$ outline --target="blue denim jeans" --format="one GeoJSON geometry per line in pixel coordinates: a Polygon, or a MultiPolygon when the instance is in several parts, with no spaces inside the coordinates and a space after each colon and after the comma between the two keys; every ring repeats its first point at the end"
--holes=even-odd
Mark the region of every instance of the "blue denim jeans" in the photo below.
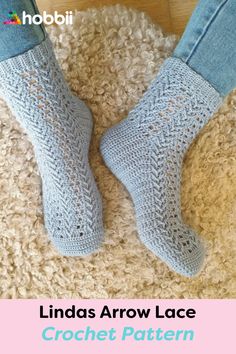
{"type": "MultiPolygon", "coordinates": [[[[173,55],[181,59],[209,82],[223,96],[227,95],[230,91],[236,87],[236,0],[200,0],[182,37],[173,55]]],[[[4,25],[3,23],[7,18],[9,11],[15,11],[20,15],[23,10],[32,15],[38,12],[35,0],[3,0],[0,4],[0,61],[4,60],[22,53],[32,48],[43,41],[45,37],[45,30],[43,26],[31,25],[18,26],[10,25],[4,25]]]]}
{"type": "Polygon", "coordinates": [[[0,5],[0,61],[10,58],[23,53],[28,50],[33,48],[36,45],[41,43],[45,38],[45,31],[44,26],[36,25],[7,25],[3,23],[8,20],[9,12],[15,11],[20,18],[23,11],[26,11],[26,13],[31,15],[35,15],[38,11],[35,0],[1,0],[0,5]]]}
{"type": "Polygon", "coordinates": [[[210,83],[222,96],[226,95],[236,87],[236,0],[200,0],[180,41],[174,52],[173,56],[177,57],[181,59],[210,83]]]}

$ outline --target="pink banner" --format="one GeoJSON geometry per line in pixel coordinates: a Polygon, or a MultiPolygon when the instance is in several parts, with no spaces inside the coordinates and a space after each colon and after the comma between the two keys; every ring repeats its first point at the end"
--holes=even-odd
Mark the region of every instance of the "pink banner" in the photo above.
{"type": "Polygon", "coordinates": [[[209,353],[220,354],[224,353],[231,354],[235,353],[235,316],[236,302],[232,300],[0,300],[0,331],[2,352],[10,354],[20,353],[25,354],[42,354],[63,353],[72,354],[84,353],[108,354],[142,353],[146,350],[148,354],[157,353],[196,354],[209,353]]]}

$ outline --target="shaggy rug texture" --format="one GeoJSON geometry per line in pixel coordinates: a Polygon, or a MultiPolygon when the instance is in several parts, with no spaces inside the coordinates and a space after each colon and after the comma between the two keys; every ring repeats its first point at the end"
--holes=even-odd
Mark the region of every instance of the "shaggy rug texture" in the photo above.
{"type": "Polygon", "coordinates": [[[76,13],[73,26],[50,27],[49,32],[55,47],[56,54],[71,88],[78,96],[85,100],[93,112],[95,124],[93,142],[91,148],[91,162],[104,202],[105,243],[99,253],[86,258],[61,257],[57,253],[49,242],[44,229],[41,199],[41,186],[32,146],[3,101],[0,102],[0,235],[0,298],[182,298],[236,298],[235,238],[236,227],[236,94],[232,94],[218,113],[195,140],[186,156],[183,170],[182,197],[182,210],[185,221],[203,237],[207,246],[207,255],[205,268],[197,278],[189,280],[174,273],[142,245],[137,237],[135,219],[131,200],[125,189],[106,168],[99,153],[99,141],[102,134],[109,127],[126,116],[128,112],[138,101],[158,71],[165,58],[170,56],[177,41],[175,36],[164,34],[159,26],[153,24],[145,14],[119,6],[113,6],[76,13]]]}

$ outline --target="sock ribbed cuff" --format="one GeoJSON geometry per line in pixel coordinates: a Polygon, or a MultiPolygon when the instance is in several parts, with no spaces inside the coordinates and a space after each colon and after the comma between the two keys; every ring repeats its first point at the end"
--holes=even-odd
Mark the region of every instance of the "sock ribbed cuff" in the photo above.
{"type": "Polygon", "coordinates": [[[38,67],[42,65],[42,64],[46,59],[47,63],[50,59],[50,58],[54,57],[54,53],[52,48],[52,44],[48,36],[45,40],[38,45],[24,53],[14,57],[8,59],[0,63],[0,77],[3,78],[9,74],[9,72],[16,72],[23,71],[27,68],[27,71],[34,70],[38,67]]]}
{"type": "Polygon", "coordinates": [[[172,57],[165,61],[160,71],[160,75],[164,71],[169,71],[176,74],[184,80],[179,84],[183,86],[185,84],[189,86],[189,84],[196,90],[196,94],[198,94],[205,99],[205,102],[212,102],[212,104],[218,106],[220,101],[222,103],[222,98],[219,92],[205,79],[180,59],[172,57]]]}

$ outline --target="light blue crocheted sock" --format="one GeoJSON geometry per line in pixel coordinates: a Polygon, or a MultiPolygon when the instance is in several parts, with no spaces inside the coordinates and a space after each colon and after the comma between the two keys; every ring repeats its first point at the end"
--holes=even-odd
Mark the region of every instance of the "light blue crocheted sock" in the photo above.
{"type": "Polygon", "coordinates": [[[107,165],[118,178],[127,188],[133,200],[136,212],[138,231],[141,239],[146,246],[177,272],[186,276],[192,276],[199,272],[204,258],[204,249],[199,237],[182,222],[180,203],[180,191],[181,169],[184,155],[190,144],[200,130],[207,122],[222,102],[221,98],[212,86],[179,59],[170,58],[164,64],[159,74],[137,106],[131,111],[127,119],[108,130],[101,141],[101,151],[107,165]]]}
{"type": "Polygon", "coordinates": [[[90,111],[83,102],[73,96],[66,84],[53,52],[49,38],[33,49],[23,54],[0,63],[0,89],[3,96],[32,141],[42,179],[45,224],[52,242],[63,255],[80,256],[89,254],[97,250],[101,243],[103,237],[102,210],[101,200],[88,161],[88,152],[92,128],[92,119],[90,111]]]}

